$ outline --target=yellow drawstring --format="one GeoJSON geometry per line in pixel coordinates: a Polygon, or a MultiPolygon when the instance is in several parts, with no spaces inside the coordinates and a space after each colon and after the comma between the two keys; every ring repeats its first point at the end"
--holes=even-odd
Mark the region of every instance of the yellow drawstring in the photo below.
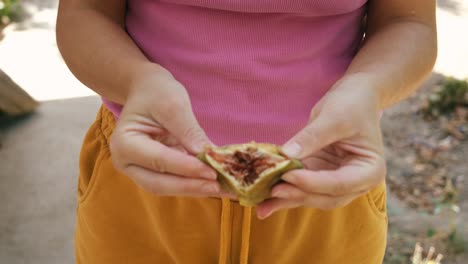
{"type": "Polygon", "coordinates": [[[243,213],[242,234],[241,243],[240,260],[240,264],[248,264],[248,259],[250,240],[251,217],[251,211],[252,211],[251,207],[244,207],[243,213]]]}
{"type": "MultiPolygon", "coordinates": [[[[232,230],[231,215],[231,201],[227,198],[223,198],[222,201],[221,213],[220,236],[219,258],[218,263],[221,264],[228,264],[229,253],[231,234],[232,230]]],[[[240,264],[248,264],[248,260],[250,241],[251,215],[251,207],[244,207],[243,211],[242,234],[241,240],[240,259],[240,264]]]]}
{"type": "Polygon", "coordinates": [[[231,233],[232,228],[231,227],[231,207],[229,198],[222,198],[221,218],[220,231],[220,239],[219,258],[218,263],[221,264],[227,264],[229,244],[231,233]]]}

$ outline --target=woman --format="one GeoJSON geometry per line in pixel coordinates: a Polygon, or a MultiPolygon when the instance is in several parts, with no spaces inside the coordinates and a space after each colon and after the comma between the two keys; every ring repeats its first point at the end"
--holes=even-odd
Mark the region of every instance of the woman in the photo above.
{"type": "Polygon", "coordinates": [[[431,71],[436,55],[435,0],[328,0],[267,1],[256,0],[61,0],[57,28],[58,45],[69,67],[79,80],[102,96],[104,104],[83,143],[80,166],[78,218],[75,238],[77,263],[342,263],[373,264],[382,262],[386,245],[385,166],[379,122],[381,111],[410,95],[431,71]],[[207,144],[243,143],[251,140],[281,144],[286,155],[303,160],[306,169],[292,171],[283,176],[284,182],[274,187],[272,197],[254,209],[241,207],[231,195],[220,191],[215,172],[194,157],[207,144]],[[253,209],[258,217],[250,216],[253,209]]]}

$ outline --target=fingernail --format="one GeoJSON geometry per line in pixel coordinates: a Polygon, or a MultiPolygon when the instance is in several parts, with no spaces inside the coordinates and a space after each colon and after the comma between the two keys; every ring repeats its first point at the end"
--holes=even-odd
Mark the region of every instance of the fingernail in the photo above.
{"type": "Polygon", "coordinates": [[[258,219],[263,220],[264,219],[264,215],[263,215],[259,212],[257,212],[257,217],[258,219]]]}
{"type": "Polygon", "coordinates": [[[219,185],[217,184],[205,184],[207,185],[203,186],[203,191],[207,193],[212,194],[219,193],[220,191],[219,185]]]}
{"type": "Polygon", "coordinates": [[[214,144],[210,142],[196,142],[198,143],[194,143],[193,147],[192,145],[194,151],[197,153],[201,153],[205,151],[207,147],[214,146],[214,144]]]}
{"type": "Polygon", "coordinates": [[[287,173],[283,175],[282,178],[284,181],[289,182],[294,182],[295,177],[294,174],[290,173],[287,173]]]}
{"type": "Polygon", "coordinates": [[[269,217],[272,213],[273,212],[269,212],[269,213],[262,215],[258,215],[258,218],[261,220],[263,220],[269,217]]]}
{"type": "Polygon", "coordinates": [[[203,178],[211,180],[216,180],[217,176],[217,174],[215,172],[211,171],[206,171],[202,173],[201,176],[203,178]]]}
{"type": "Polygon", "coordinates": [[[274,191],[272,194],[273,197],[280,198],[287,198],[287,196],[288,196],[286,192],[282,191],[274,191]]]}
{"type": "Polygon", "coordinates": [[[301,152],[302,152],[302,148],[298,143],[294,142],[288,142],[282,149],[282,151],[289,157],[294,158],[298,157],[301,152]]]}

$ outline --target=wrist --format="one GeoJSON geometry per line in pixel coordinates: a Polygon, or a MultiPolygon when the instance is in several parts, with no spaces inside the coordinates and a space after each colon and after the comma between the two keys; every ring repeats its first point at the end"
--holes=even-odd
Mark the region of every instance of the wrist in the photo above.
{"type": "Polygon", "coordinates": [[[154,89],[158,82],[162,83],[170,81],[174,81],[173,75],[167,70],[161,66],[154,63],[149,62],[141,64],[137,67],[134,67],[134,69],[130,76],[128,87],[127,99],[132,96],[136,94],[144,94],[154,89]]]}
{"type": "Polygon", "coordinates": [[[351,74],[347,74],[340,79],[337,83],[332,89],[340,90],[345,89],[359,97],[361,102],[365,102],[376,111],[380,113],[383,109],[383,96],[380,89],[378,81],[373,75],[364,73],[353,73],[351,74]]]}

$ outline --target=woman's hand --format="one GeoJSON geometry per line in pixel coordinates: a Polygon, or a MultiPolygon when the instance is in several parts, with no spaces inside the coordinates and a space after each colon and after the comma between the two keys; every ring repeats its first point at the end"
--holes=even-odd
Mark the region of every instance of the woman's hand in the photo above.
{"type": "Polygon", "coordinates": [[[283,148],[286,155],[303,160],[306,169],[292,171],[283,175],[284,182],[274,187],[272,191],[273,198],[262,203],[257,209],[257,213],[260,218],[266,218],[276,211],[287,208],[293,208],[302,206],[323,209],[331,209],[344,206],[384,181],[386,170],[379,122],[380,114],[377,96],[370,85],[366,85],[366,80],[361,80],[349,78],[338,82],[334,87],[312,110],[309,124],[289,141],[283,148]]]}
{"type": "Polygon", "coordinates": [[[201,152],[204,146],[211,143],[197,122],[191,108],[189,97],[184,87],[167,72],[162,70],[155,70],[141,75],[132,85],[128,98],[112,136],[110,146],[114,166],[120,171],[131,178],[140,187],[156,195],[165,196],[190,196],[195,197],[220,196],[220,188],[216,180],[216,172],[192,155],[201,152]]]}

